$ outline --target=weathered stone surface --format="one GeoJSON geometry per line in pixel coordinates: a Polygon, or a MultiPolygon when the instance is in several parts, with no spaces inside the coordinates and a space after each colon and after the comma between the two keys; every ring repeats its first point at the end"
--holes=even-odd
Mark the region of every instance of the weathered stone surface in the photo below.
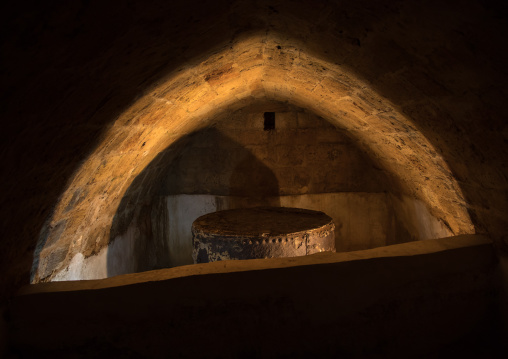
{"type": "Polygon", "coordinates": [[[272,2],[268,1],[234,1],[189,1],[132,2],[121,7],[102,1],[68,2],[49,7],[42,3],[6,2],[17,8],[4,10],[2,51],[2,112],[4,139],[2,151],[2,246],[0,264],[6,294],[28,279],[38,235],[63,220],[68,224],[60,237],[52,233],[57,248],[73,242],[61,264],[64,268],[79,253],[91,258],[109,245],[109,241],[122,233],[111,233],[112,221],[129,188],[134,188],[127,201],[138,204],[150,197],[152,174],[137,181],[137,176],[164,149],[224,111],[235,111],[263,98],[278,99],[307,109],[348,131],[351,138],[402,185],[406,196],[419,201],[455,233],[489,233],[499,246],[507,242],[507,99],[506,12],[496,1],[443,2],[437,1],[372,2],[368,0],[315,2],[301,0],[272,2]],[[208,82],[204,78],[231,63],[229,72],[208,82]]]}
{"type": "MultiPolygon", "coordinates": [[[[4,1],[1,6],[1,100],[2,136],[0,183],[0,304],[30,279],[30,267],[39,272],[35,282],[55,279],[58,271],[89,260],[89,264],[117,252],[107,263],[123,270],[135,270],[162,263],[146,260],[142,266],[127,266],[123,260],[130,256],[160,254],[169,247],[149,244],[154,237],[137,236],[132,222],[155,236],[164,231],[155,224],[148,225],[148,215],[135,212],[153,199],[160,166],[169,157],[158,157],[162,151],[220,117],[266,99],[289,103],[321,117],[345,131],[354,144],[374,159],[379,169],[393,178],[402,195],[387,193],[400,210],[427,211],[453,233],[484,233],[493,238],[497,247],[508,244],[508,94],[506,1],[415,0],[393,1],[227,0],[143,1],[117,2],[116,1],[4,1]],[[124,249],[114,238],[126,238],[124,249]],[[144,170],[156,161],[155,169],[144,170]]],[[[423,326],[423,339],[446,329],[446,337],[453,332],[442,326],[423,326]]],[[[477,306],[455,306],[458,318],[467,319],[477,306]]],[[[400,303],[395,300],[378,312],[384,322],[400,303]]],[[[333,286],[342,282],[327,272],[330,293],[344,293],[333,286]]],[[[410,322],[421,301],[421,295],[404,313],[410,322]]],[[[67,300],[71,308],[65,311],[65,319],[77,308],[87,308],[67,300]]],[[[183,319],[192,335],[198,323],[183,319]]],[[[78,339],[82,337],[62,325],[59,329],[78,339]]],[[[50,330],[43,334],[55,336],[60,350],[63,339],[50,330]]],[[[436,268],[450,267],[450,261],[435,261],[436,268]]],[[[362,311],[360,318],[369,327],[370,314],[362,311]]],[[[437,293],[432,283],[422,295],[437,293]]],[[[37,301],[30,308],[39,313],[44,312],[37,301]]],[[[379,295],[398,293],[400,285],[379,295]]],[[[200,317],[192,305],[189,318],[200,317]]],[[[351,226],[353,236],[365,227],[351,226]]],[[[430,309],[443,302],[430,300],[430,309]]],[[[456,294],[475,298],[474,292],[456,294]]],[[[332,310],[314,317],[327,318],[332,310]]],[[[34,338],[45,332],[36,327],[34,338]]],[[[434,264],[426,264],[420,270],[425,272],[434,264]]],[[[333,308],[350,310],[334,302],[333,308]]],[[[369,337],[361,330],[358,338],[369,337]]],[[[297,305],[294,318],[300,318],[297,305]]],[[[273,313],[264,310],[270,320],[273,313]]],[[[178,337],[165,334],[164,339],[178,337]]]]}
{"type": "Polygon", "coordinates": [[[192,226],[193,242],[193,258],[195,263],[205,263],[223,260],[290,257],[302,256],[325,251],[335,251],[334,225],[332,219],[322,212],[294,208],[274,207],[256,207],[254,208],[219,211],[202,216],[195,220],[192,226]]]}
{"type": "Polygon", "coordinates": [[[320,253],[303,257],[207,263],[113,277],[101,280],[42,283],[24,287],[21,294],[13,299],[6,314],[15,353],[12,357],[30,358],[117,357],[163,358],[172,357],[197,358],[386,358],[440,358],[445,357],[478,358],[507,358],[501,353],[494,354],[506,342],[496,324],[500,314],[493,296],[493,269],[496,263],[491,243],[487,238],[475,235],[465,235],[457,237],[415,242],[351,253],[320,253]]]}
{"type": "Polygon", "coordinates": [[[303,109],[286,104],[272,101],[264,101],[254,106],[233,112],[228,112],[216,119],[211,127],[190,134],[184,146],[174,146],[179,153],[174,161],[168,162],[161,192],[168,195],[183,194],[203,194],[243,196],[251,196],[255,193],[259,196],[292,195],[318,193],[351,192],[385,192],[399,193],[400,189],[392,183],[386,173],[343,131],[339,129],[325,119],[303,109]],[[275,111],[275,130],[263,131],[263,114],[267,111],[275,111]]]}

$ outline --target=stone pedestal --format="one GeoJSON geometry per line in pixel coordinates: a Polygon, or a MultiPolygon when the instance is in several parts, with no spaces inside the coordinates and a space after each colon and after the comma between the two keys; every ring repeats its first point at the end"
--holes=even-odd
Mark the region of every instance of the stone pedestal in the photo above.
{"type": "Polygon", "coordinates": [[[332,219],[322,212],[295,208],[271,207],[258,207],[220,211],[202,216],[195,220],[192,226],[193,242],[193,255],[194,263],[203,263],[222,260],[288,257],[302,256],[324,251],[335,251],[334,225],[332,219]]]}

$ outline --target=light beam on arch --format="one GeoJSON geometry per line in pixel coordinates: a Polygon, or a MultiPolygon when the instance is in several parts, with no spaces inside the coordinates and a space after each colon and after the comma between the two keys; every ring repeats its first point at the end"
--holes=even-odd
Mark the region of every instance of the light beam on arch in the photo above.
{"type": "Polygon", "coordinates": [[[51,218],[42,230],[33,266],[32,282],[48,281],[69,264],[76,253],[82,253],[85,257],[96,253],[108,243],[111,224],[122,197],[134,180],[159,153],[183,136],[204,126],[218,114],[239,109],[253,102],[263,99],[286,102],[313,112],[346,131],[364,151],[396,178],[407,193],[424,202],[431,213],[445,223],[454,234],[473,233],[474,228],[468,215],[465,201],[457,184],[445,161],[410,120],[391,103],[346,69],[311,55],[302,43],[290,40],[281,43],[278,36],[262,34],[242,39],[217,51],[205,59],[178,69],[156,83],[118,117],[101,142],[77,171],[56,206],[51,218]]]}

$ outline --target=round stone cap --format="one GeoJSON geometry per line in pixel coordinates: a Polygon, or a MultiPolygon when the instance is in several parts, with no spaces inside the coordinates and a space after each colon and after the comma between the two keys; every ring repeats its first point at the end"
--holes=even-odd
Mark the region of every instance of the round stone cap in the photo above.
{"type": "Polygon", "coordinates": [[[220,211],[207,214],[200,217],[195,220],[192,226],[194,231],[206,233],[209,235],[240,237],[258,237],[283,235],[312,230],[332,223],[332,218],[322,212],[304,209],[283,207],[255,207],[253,208],[245,208],[220,211]]]}

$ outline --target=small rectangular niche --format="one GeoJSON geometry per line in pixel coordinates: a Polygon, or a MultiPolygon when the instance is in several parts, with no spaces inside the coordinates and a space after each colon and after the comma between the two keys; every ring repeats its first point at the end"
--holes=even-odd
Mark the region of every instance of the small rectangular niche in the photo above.
{"type": "Polygon", "coordinates": [[[265,112],[264,115],[264,130],[266,131],[275,129],[275,112],[265,112]]]}

